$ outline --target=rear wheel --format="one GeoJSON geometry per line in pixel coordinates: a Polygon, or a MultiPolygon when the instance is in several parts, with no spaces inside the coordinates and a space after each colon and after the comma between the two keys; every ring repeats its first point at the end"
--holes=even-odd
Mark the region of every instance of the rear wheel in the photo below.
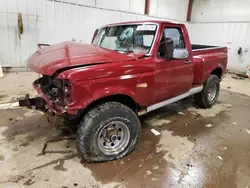
{"type": "Polygon", "coordinates": [[[139,139],[141,127],[139,120],[137,116],[131,109],[124,105],[116,102],[109,102],[100,105],[88,112],[82,120],[78,128],[77,133],[77,148],[79,153],[81,157],[89,162],[100,162],[114,160],[122,157],[131,152],[135,147],[137,140],[139,139]]]}
{"type": "Polygon", "coordinates": [[[202,91],[201,92],[194,95],[195,102],[199,107],[204,108],[209,108],[213,106],[216,102],[219,94],[220,86],[220,81],[218,77],[219,76],[214,75],[210,75],[206,81],[204,85],[204,87],[202,91]]]}

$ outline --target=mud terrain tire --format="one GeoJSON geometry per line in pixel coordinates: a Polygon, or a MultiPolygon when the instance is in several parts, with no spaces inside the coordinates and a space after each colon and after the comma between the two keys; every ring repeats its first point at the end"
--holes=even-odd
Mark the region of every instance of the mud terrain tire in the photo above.
{"type": "Polygon", "coordinates": [[[80,123],[77,132],[77,149],[79,154],[81,158],[89,162],[102,162],[114,160],[122,157],[128,154],[135,149],[136,143],[140,136],[141,128],[140,122],[135,112],[128,107],[120,103],[114,102],[107,102],[96,107],[89,111],[84,117],[80,123]]]}
{"type": "Polygon", "coordinates": [[[214,75],[210,75],[204,84],[203,90],[201,92],[194,95],[194,99],[196,104],[201,108],[209,108],[213,106],[216,102],[219,95],[220,87],[220,81],[218,76],[214,75]]]}

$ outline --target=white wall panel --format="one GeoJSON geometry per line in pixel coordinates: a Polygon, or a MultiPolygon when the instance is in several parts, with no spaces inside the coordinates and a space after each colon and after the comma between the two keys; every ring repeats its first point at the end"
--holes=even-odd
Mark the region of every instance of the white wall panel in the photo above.
{"type": "Polygon", "coordinates": [[[96,6],[99,7],[105,8],[108,9],[114,9],[118,10],[129,11],[130,5],[130,0],[96,0],[96,6]]]}
{"type": "Polygon", "coordinates": [[[139,14],[133,13],[108,9],[92,7],[78,4],[71,4],[64,2],[54,1],[50,1],[46,0],[46,16],[44,22],[45,26],[43,32],[40,32],[39,42],[52,44],[67,40],[72,40],[73,37],[78,41],[86,42],[90,42],[93,34],[95,30],[103,25],[114,22],[118,22],[136,20],[146,20],[155,19],[157,18],[139,14]]]}
{"type": "Polygon", "coordinates": [[[130,0],[130,7],[129,11],[132,12],[143,14],[144,14],[145,10],[145,0],[130,0]]]}
{"type": "Polygon", "coordinates": [[[216,21],[221,22],[230,21],[250,21],[250,12],[249,8],[250,6],[250,1],[248,0],[194,0],[193,6],[192,17],[192,21],[195,22],[212,22],[216,21]]]}
{"type": "Polygon", "coordinates": [[[65,2],[77,4],[82,4],[90,6],[96,6],[96,4],[97,0],[63,0],[63,2],[65,2]]]}
{"type": "Polygon", "coordinates": [[[41,16],[37,15],[38,13],[38,1],[34,0],[21,1],[21,0],[7,0],[5,1],[0,1],[0,39],[1,43],[0,48],[0,61],[3,66],[9,66],[13,67],[23,65],[28,56],[37,49],[38,38],[39,32],[39,25],[41,21],[41,16]],[[18,30],[18,19],[17,12],[22,12],[23,28],[23,35],[21,35],[21,39],[19,39],[18,30]],[[31,4],[31,7],[27,6],[31,4]]]}
{"type": "Polygon", "coordinates": [[[150,0],[150,6],[149,11],[149,15],[157,16],[157,10],[158,0],[150,0]]]}
{"type": "MultiPolygon", "coordinates": [[[[48,43],[53,44],[74,38],[78,41],[90,42],[95,29],[105,24],[114,22],[151,19],[185,20],[187,14],[188,0],[150,0],[150,16],[143,15],[145,4],[145,0],[83,0],[65,0],[61,1],[55,0],[0,0],[0,40],[2,45],[0,47],[0,60],[4,66],[24,66],[25,59],[37,49],[37,43],[48,43]],[[21,12],[23,16],[24,30],[21,40],[18,38],[17,21],[17,12],[21,12]],[[119,9],[122,11],[116,10],[112,9],[119,9]]],[[[244,71],[246,70],[246,66],[250,64],[250,55],[248,51],[250,50],[250,10],[247,9],[250,5],[250,0],[242,0],[238,1],[234,0],[194,0],[194,5],[192,15],[192,20],[193,24],[187,24],[188,29],[193,43],[217,45],[225,45],[229,47],[229,69],[244,71]],[[239,47],[243,47],[243,55],[237,55],[237,51],[239,47]]]]}
{"type": "Polygon", "coordinates": [[[250,63],[250,21],[250,0],[194,0],[192,15],[192,23],[189,28],[191,36],[191,41],[194,43],[203,44],[207,44],[223,46],[228,46],[228,54],[229,60],[228,69],[231,70],[241,72],[246,72],[247,68],[246,68],[250,63]],[[242,55],[237,54],[239,47],[242,47],[243,51],[242,55]]]}
{"type": "Polygon", "coordinates": [[[75,4],[84,5],[90,6],[97,7],[114,10],[118,10],[131,12],[136,13],[144,14],[145,4],[145,0],[63,0],[61,1],[75,4]]]}
{"type": "Polygon", "coordinates": [[[194,44],[204,44],[220,46],[228,46],[228,58],[229,56],[228,69],[231,70],[241,72],[246,72],[248,64],[249,66],[250,64],[250,23],[193,23],[189,29],[190,33],[191,42],[194,44]],[[239,47],[243,49],[242,56],[237,54],[239,47]]]}
{"type": "MultiPolygon", "coordinates": [[[[167,8],[166,11],[160,8],[162,17],[158,14],[151,16],[143,15],[145,6],[145,0],[96,0],[40,0],[0,0],[0,39],[1,43],[0,48],[0,60],[4,66],[18,67],[25,66],[25,62],[29,55],[35,52],[37,48],[37,43],[46,43],[53,44],[64,41],[71,40],[74,38],[78,41],[86,42],[90,42],[95,29],[109,23],[116,22],[138,20],[165,19],[169,16],[170,8],[167,8]],[[21,12],[23,16],[24,32],[20,40],[18,36],[17,13],[21,12]],[[120,11],[113,9],[121,9],[120,11]]],[[[177,8],[177,4],[165,3],[163,1],[159,0],[161,5],[174,6],[172,9],[177,8]]],[[[181,18],[175,13],[176,18],[171,20],[175,21],[181,18]]],[[[173,0],[167,0],[173,3],[173,0]]],[[[182,2],[186,0],[177,0],[182,2]]],[[[173,14],[175,12],[171,10],[173,14]]]]}
{"type": "Polygon", "coordinates": [[[189,1],[187,0],[150,0],[150,15],[176,20],[186,21],[187,15],[188,5],[189,1]]]}

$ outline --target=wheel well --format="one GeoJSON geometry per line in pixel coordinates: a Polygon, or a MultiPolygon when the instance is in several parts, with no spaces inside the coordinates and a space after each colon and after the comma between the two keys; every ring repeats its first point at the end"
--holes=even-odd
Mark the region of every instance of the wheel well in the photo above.
{"type": "Polygon", "coordinates": [[[222,73],[222,69],[221,68],[217,68],[215,69],[210,73],[213,75],[215,75],[219,77],[219,79],[221,79],[222,73]]]}
{"type": "Polygon", "coordinates": [[[97,105],[107,102],[118,102],[125,105],[126,106],[127,106],[132,109],[132,110],[136,112],[138,107],[138,105],[134,100],[134,99],[129,96],[120,94],[116,94],[116,95],[109,96],[101,98],[91,103],[87,108],[88,109],[92,108],[97,105]]]}

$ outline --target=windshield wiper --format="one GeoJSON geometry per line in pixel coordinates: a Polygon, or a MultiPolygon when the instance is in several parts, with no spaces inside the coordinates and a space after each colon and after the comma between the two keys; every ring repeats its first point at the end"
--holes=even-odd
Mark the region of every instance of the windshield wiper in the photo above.
{"type": "Polygon", "coordinates": [[[133,46],[131,51],[130,47],[128,47],[126,53],[134,53],[133,48],[133,46]]]}
{"type": "Polygon", "coordinates": [[[141,56],[137,57],[137,59],[146,58],[144,57],[149,57],[151,56],[147,54],[142,54],[141,56]]]}

